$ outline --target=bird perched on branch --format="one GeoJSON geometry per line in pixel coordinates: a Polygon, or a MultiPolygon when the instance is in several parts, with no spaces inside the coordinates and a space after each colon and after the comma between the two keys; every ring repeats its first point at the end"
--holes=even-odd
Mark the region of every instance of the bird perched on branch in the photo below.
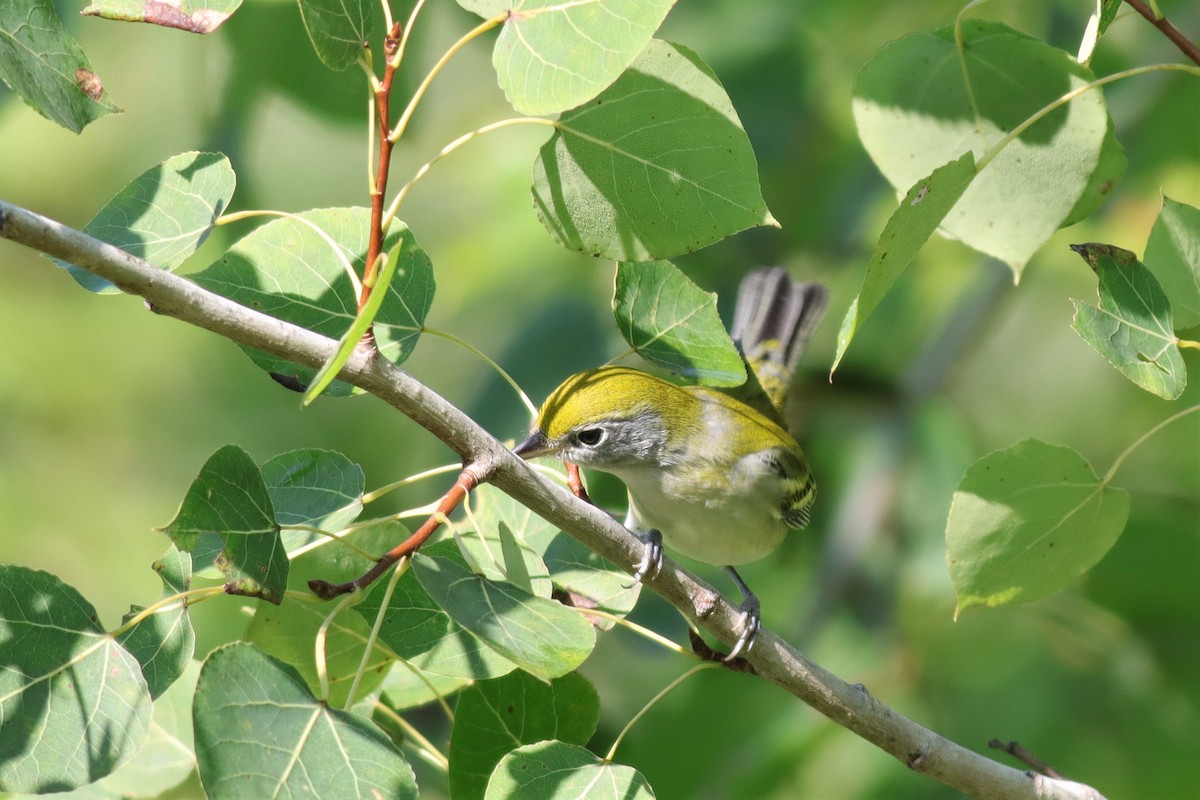
{"type": "Polygon", "coordinates": [[[635,568],[636,581],[656,574],[662,560],[662,544],[696,560],[725,567],[742,593],[743,631],[726,660],[731,660],[751,646],[760,624],[759,601],[733,567],[762,558],[780,545],[788,530],[806,527],[817,488],[804,452],[783,424],[787,390],[807,340],[823,314],[828,292],[817,283],[794,283],[782,267],[754,270],[740,285],[731,334],[747,361],[749,380],[735,397],[707,387],[677,385],[638,369],[610,365],[568,377],[542,405],[530,436],[513,451],[522,457],[557,456],[566,462],[614,474],[626,485],[630,502],[626,526],[645,537],[646,552],[635,568]]]}

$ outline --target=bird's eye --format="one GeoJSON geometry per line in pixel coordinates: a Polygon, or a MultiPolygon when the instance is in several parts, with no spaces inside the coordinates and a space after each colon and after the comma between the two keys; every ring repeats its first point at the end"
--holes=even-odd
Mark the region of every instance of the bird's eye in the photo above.
{"type": "Polygon", "coordinates": [[[594,447],[601,443],[605,437],[605,433],[603,429],[599,428],[588,428],[578,432],[577,439],[580,444],[589,447],[594,447]]]}

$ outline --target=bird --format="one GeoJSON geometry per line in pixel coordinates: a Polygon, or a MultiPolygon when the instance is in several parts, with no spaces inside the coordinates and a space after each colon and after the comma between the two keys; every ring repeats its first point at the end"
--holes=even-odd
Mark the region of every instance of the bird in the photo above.
{"type": "Polygon", "coordinates": [[[528,437],[513,449],[523,459],[552,456],[572,464],[613,474],[625,484],[629,496],[625,525],[646,541],[643,557],[633,568],[636,583],[653,576],[661,566],[663,545],[690,558],[725,569],[741,593],[742,631],[725,660],[730,661],[751,648],[761,625],[760,601],[734,568],[774,552],[790,530],[807,527],[816,493],[816,483],[804,451],[784,425],[787,389],[807,341],[823,314],[828,292],[819,283],[795,283],[785,269],[777,267],[754,270],[740,284],[731,333],[748,366],[748,381],[735,395],[698,385],[680,385],[631,366],[607,365],[577,373],[564,380],[541,405],[528,437]]]}

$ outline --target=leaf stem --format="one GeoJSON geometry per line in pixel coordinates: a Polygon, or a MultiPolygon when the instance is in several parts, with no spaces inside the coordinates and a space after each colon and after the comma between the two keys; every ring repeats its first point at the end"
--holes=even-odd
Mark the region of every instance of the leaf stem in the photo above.
{"type": "Polygon", "coordinates": [[[314,665],[317,673],[321,700],[328,701],[330,694],[329,678],[326,657],[326,647],[328,630],[334,618],[355,599],[355,594],[351,593],[341,599],[332,609],[322,622],[314,639],[314,665]]]}
{"type": "Polygon", "coordinates": [[[365,504],[370,503],[395,490],[427,478],[456,471],[461,469],[461,463],[455,462],[426,470],[390,483],[363,495],[361,500],[365,504]]]}
{"type": "Polygon", "coordinates": [[[298,556],[331,542],[338,542],[369,560],[375,560],[378,556],[371,553],[344,538],[348,533],[353,532],[356,528],[348,527],[336,532],[332,532],[312,526],[302,525],[283,525],[280,530],[294,530],[318,534],[324,538],[304,545],[289,553],[289,559],[294,559],[298,556]]]}
{"type": "MultiPolygon", "coordinates": [[[[409,16],[405,26],[395,55],[393,60],[398,68],[403,59],[411,32],[414,28],[417,16],[424,6],[425,0],[417,0],[409,16]]],[[[388,0],[384,0],[385,4],[388,0]]]]}
{"type": "Polygon", "coordinates": [[[685,672],[669,684],[645,705],[629,722],[619,734],[604,759],[605,762],[611,762],[615,756],[616,751],[622,740],[639,720],[656,704],[675,688],[693,675],[703,670],[719,666],[719,662],[709,661],[704,661],[685,672]]]}
{"type": "Polygon", "coordinates": [[[383,703],[377,703],[375,708],[404,731],[405,735],[413,741],[412,747],[419,754],[436,767],[444,772],[448,771],[449,763],[448,758],[443,754],[416,728],[393,709],[383,703]]]}
{"type": "MultiPolygon", "coordinates": [[[[364,650],[347,696],[344,708],[348,711],[354,703],[357,692],[366,671],[373,652],[394,591],[398,581],[408,569],[410,562],[410,558],[406,556],[399,559],[386,586],[380,605],[365,645],[364,650]]],[[[348,597],[355,596],[351,593],[348,597]]]]}
{"type": "Polygon", "coordinates": [[[557,127],[557,122],[539,117],[517,117],[497,121],[463,134],[445,146],[432,158],[420,167],[409,181],[402,186],[384,214],[383,221],[384,226],[390,225],[404,199],[412,188],[435,164],[460,147],[478,136],[512,125],[521,124],[533,124],[557,127]]]}
{"type": "Polygon", "coordinates": [[[512,377],[495,361],[469,342],[455,334],[426,326],[422,326],[422,332],[448,340],[466,349],[484,361],[502,377],[509,385],[529,412],[532,418],[536,418],[538,410],[528,396],[512,377]]]}
{"type": "Polygon", "coordinates": [[[695,660],[704,660],[693,651],[652,630],[631,621],[626,618],[595,608],[582,608],[571,606],[566,606],[585,616],[592,616],[608,620],[650,640],[673,652],[695,660]]]}
{"type": "Polygon", "coordinates": [[[1111,74],[1078,87],[1064,94],[1030,116],[1002,138],[976,162],[976,175],[1010,143],[1043,118],[1058,108],[1090,90],[1121,79],[1155,71],[1178,70],[1200,76],[1200,68],[1182,64],[1165,63],[1138,67],[1111,74]]]}
{"type": "Polygon", "coordinates": [[[225,594],[224,585],[191,589],[163,598],[144,608],[107,635],[115,639],[122,635],[150,616],[173,609],[177,604],[186,607],[209,598],[225,594]]]}
{"type": "Polygon", "coordinates": [[[510,13],[506,11],[482,22],[454,43],[433,66],[414,92],[410,100],[390,135],[391,142],[396,142],[402,137],[415,110],[427,91],[433,80],[453,56],[467,44],[482,34],[506,21],[510,13]]]}
{"type": "Polygon", "coordinates": [[[1191,340],[1177,339],[1176,341],[1176,345],[1181,348],[1200,349],[1200,342],[1191,340]]]}
{"type": "Polygon", "coordinates": [[[1200,411],[1200,404],[1183,410],[1160,422],[1128,446],[1117,458],[1102,480],[1102,484],[1109,484],[1125,460],[1132,452],[1149,438],[1172,423],[1192,413],[1200,411]]]}

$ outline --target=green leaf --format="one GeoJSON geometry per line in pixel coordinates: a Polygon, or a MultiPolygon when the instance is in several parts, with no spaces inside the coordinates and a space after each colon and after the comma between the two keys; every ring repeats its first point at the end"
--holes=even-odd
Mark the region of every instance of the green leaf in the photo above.
{"type": "Polygon", "coordinates": [[[738,386],[746,381],[745,364],[716,311],[717,294],[702,291],[670,261],[643,263],[619,263],[616,273],[613,312],[618,328],[625,339],[641,357],[658,366],[701,383],[716,386],[738,386]]]}
{"type": "Polygon", "coordinates": [[[1144,258],[1145,265],[1154,275],[1169,299],[1176,329],[1185,329],[1200,325],[1200,209],[1163,197],[1161,210],[1151,231],[1146,247],[1144,258]]]}
{"type": "Polygon", "coordinates": [[[502,521],[494,528],[482,528],[476,532],[465,533],[458,540],[459,546],[465,551],[470,563],[481,571],[484,576],[497,581],[506,581],[533,595],[549,598],[553,589],[548,570],[537,550],[516,536],[508,525],[502,521]]]}
{"type": "Polygon", "coordinates": [[[1114,20],[1123,4],[1123,0],[1098,0],[1099,22],[1099,34],[1103,35],[1114,20]]]}
{"type": "MultiPolygon", "coordinates": [[[[258,645],[263,651],[295,668],[313,693],[319,695],[320,681],[315,653],[318,634],[337,604],[313,600],[295,602],[290,599],[280,606],[259,602],[246,633],[246,640],[258,645]]],[[[326,627],[324,642],[324,663],[329,689],[329,696],[321,698],[334,707],[346,707],[353,678],[360,666],[370,632],[371,620],[344,608],[326,627]]],[[[356,578],[374,564],[342,542],[328,541],[293,558],[289,568],[288,586],[306,594],[308,580],[318,578],[335,583],[356,578]]],[[[368,552],[385,552],[409,534],[400,523],[391,522],[356,530],[345,539],[368,552]]],[[[376,642],[355,695],[357,700],[377,689],[396,660],[395,654],[382,644],[376,642]]]]}
{"type": "MultiPolygon", "coordinates": [[[[853,110],[862,143],[886,178],[899,191],[970,148],[978,159],[1044,106],[1094,80],[1092,73],[1071,55],[996,22],[973,20],[962,23],[965,53],[960,59],[952,26],[935,33],[915,33],[884,46],[862,69],[855,84],[853,110]]],[[[1018,278],[1025,263],[1069,217],[1089,187],[1100,162],[1109,120],[1102,92],[1088,90],[1033,124],[984,166],[942,225],[949,234],[976,249],[1008,263],[1018,278]]]]}
{"type": "Polygon", "coordinates": [[[247,453],[234,444],[220,449],[207,461],[190,487],[176,517],[163,530],[181,550],[204,554],[204,558],[196,557],[196,564],[203,567],[213,562],[228,579],[226,590],[230,593],[261,597],[275,603],[280,603],[287,578],[288,563],[275,520],[271,500],[259,469],[247,453]]]}
{"type": "Polygon", "coordinates": [[[440,697],[445,698],[472,683],[472,679],[465,677],[448,677],[431,673],[416,667],[410,662],[401,662],[388,672],[381,686],[381,700],[393,710],[401,711],[426,705],[440,697]]]}
{"type": "Polygon", "coordinates": [[[102,0],[84,9],[79,13],[117,21],[142,22],[199,34],[207,34],[213,32],[241,6],[241,0],[172,0],[168,2],[147,2],[143,0],[102,0]]]}
{"type": "Polygon", "coordinates": [[[644,776],[633,768],[604,761],[583,747],[556,741],[546,741],[520,747],[507,754],[496,767],[488,784],[485,796],[488,800],[565,800],[586,797],[590,800],[647,800],[655,796],[644,776]]]}
{"type": "Polygon", "coordinates": [[[550,140],[541,148],[534,165],[532,189],[535,209],[543,225],[564,248],[620,261],[644,261],[671,257],[696,250],[752,226],[777,225],[762,199],[754,153],[731,102],[711,69],[686,48],[653,39],[618,80],[591,102],[562,115],[550,140]]]}
{"type": "Polygon", "coordinates": [[[0,78],[31,107],[48,119],[76,133],[96,119],[121,110],[108,98],[102,82],[74,38],[69,35],[61,23],[50,0],[23,0],[0,3],[0,78]]]}
{"type": "MultiPolygon", "coordinates": [[[[338,452],[316,449],[303,449],[279,455],[261,464],[262,477],[272,503],[276,523],[281,526],[305,526],[335,532],[345,527],[361,513],[365,478],[362,468],[338,452]]],[[[281,535],[288,552],[326,538],[312,531],[284,530],[281,535]]]]}
{"type": "Polygon", "coordinates": [[[1099,307],[1072,299],[1076,312],[1072,326],[1084,340],[1135,384],[1168,400],[1179,398],[1186,384],[1186,370],[1173,329],[1171,307],[1156,278],[1132,253],[1110,245],[1086,244],[1072,246],[1091,266],[1099,278],[1099,307]]]}
{"type": "Polygon", "coordinates": [[[975,167],[973,155],[969,151],[955,160],[939,167],[911,187],[887,223],[869,262],[859,293],[849,307],[838,334],[837,350],[831,369],[831,375],[836,370],[856,332],[876,308],[895,282],[975,178],[975,167]]]}
{"type": "Polygon", "coordinates": [[[596,0],[586,3],[563,3],[558,0],[513,0],[503,5],[512,9],[495,44],[493,63],[501,87],[516,111],[529,115],[547,115],[575,107],[591,99],[616,79],[645,47],[673,5],[675,0],[596,0]]]}
{"type": "Polygon", "coordinates": [[[1124,173],[1128,163],[1123,147],[1117,138],[1114,125],[1110,117],[1096,168],[1091,175],[1085,190],[1068,215],[1060,224],[1060,228],[1069,227],[1091,216],[1109,196],[1124,173]]]}
{"type": "Polygon", "coordinates": [[[354,63],[368,41],[370,34],[370,18],[367,0],[300,0],[299,5],[301,16],[315,51],[322,63],[333,70],[340,71],[354,63]]]}
{"type": "Polygon", "coordinates": [[[21,567],[0,565],[0,641],[3,645],[4,668],[0,670],[0,782],[0,792],[39,793],[63,791],[97,781],[131,759],[142,747],[148,735],[152,703],[139,663],[100,627],[95,609],[76,590],[50,574],[21,567]]]}
{"type": "Polygon", "coordinates": [[[189,661],[180,677],[154,702],[149,735],[146,743],[133,759],[94,786],[111,793],[114,798],[156,797],[183,782],[196,767],[192,729],[192,704],[200,668],[199,662],[189,661]]]}
{"type": "MultiPolygon", "coordinates": [[[[435,678],[484,680],[505,674],[516,668],[515,664],[490,648],[456,624],[421,585],[411,571],[398,581],[388,606],[379,633],[380,640],[390,649],[421,672],[435,678]]],[[[369,591],[365,599],[353,608],[370,624],[374,623],[382,602],[386,581],[380,579],[369,591]]],[[[465,562],[453,540],[424,545],[422,552],[454,560],[465,568],[465,562]]]]}
{"type": "MultiPolygon", "coordinates": [[[[174,683],[192,661],[195,642],[195,634],[184,602],[179,600],[144,619],[116,638],[140,663],[152,698],[156,699],[174,683]]],[[[191,555],[172,546],[153,566],[164,584],[160,600],[167,600],[188,590],[191,579],[191,555]]],[[[123,624],[143,610],[142,606],[133,606],[123,619],[123,624]]]]}
{"type": "Polygon", "coordinates": [[[957,597],[956,615],[968,607],[1033,601],[1059,591],[1095,565],[1112,546],[1125,526],[1129,509],[1129,494],[1098,479],[1089,463],[1074,450],[1032,439],[987,455],[970,467],[954,495],[946,528],[948,566],[957,597]]]}
{"type": "MultiPolygon", "coordinates": [[[[252,308],[339,340],[356,319],[358,297],[339,253],[361,274],[368,244],[369,208],[318,209],[269,222],[247,235],[208,268],[194,276],[197,283],[252,308]],[[314,228],[322,230],[336,243],[337,252],[314,228]]],[[[432,264],[407,227],[397,220],[383,241],[387,253],[404,242],[396,279],[390,285],[373,327],[380,354],[398,365],[412,353],[434,294],[432,264]]],[[[316,371],[246,347],[247,355],[264,370],[289,376],[307,387],[316,371]]],[[[325,394],[349,395],[352,387],[336,381],[325,394]]]]}
{"type": "MultiPolygon", "coordinates": [[[[85,233],[116,246],[164,270],[173,270],[195,251],[213,230],[216,218],[226,210],[237,181],[227,157],[219,153],[188,152],[175,156],[148,170],[126,186],[96,214],[83,229],[85,233]]],[[[87,290],[100,293],[119,293],[117,287],[107,280],[59,259],[52,259],[87,290]]]]}
{"type": "Polygon", "coordinates": [[[547,684],[522,671],[516,671],[507,676],[478,683],[464,691],[457,705],[448,756],[450,762],[449,779],[450,793],[457,800],[482,800],[490,777],[497,764],[515,746],[553,739],[584,746],[595,732],[599,718],[599,697],[590,682],[577,672],[569,673],[547,684]]]}
{"type": "Polygon", "coordinates": [[[371,329],[380,309],[388,296],[387,290],[391,285],[401,261],[403,250],[402,245],[383,253],[382,265],[374,279],[374,287],[366,301],[359,310],[350,326],[342,336],[333,355],[329,357],[313,377],[310,385],[304,394],[302,401],[305,406],[309,405],[331,384],[350,358],[355,349],[371,329]]]}
{"type": "Polygon", "coordinates": [[[482,531],[497,531],[501,525],[505,526],[522,542],[540,556],[544,555],[546,549],[559,533],[559,529],[538,516],[504,492],[489,484],[483,484],[471,492],[469,500],[472,511],[471,518],[472,524],[482,531]]]}
{"type": "MultiPolygon", "coordinates": [[[[582,609],[596,609],[621,617],[629,613],[637,602],[642,584],[632,582],[629,575],[610,564],[590,549],[567,534],[563,533],[557,536],[546,551],[545,560],[555,587],[564,595],[571,606],[582,609]]],[[[596,626],[604,631],[615,623],[598,617],[589,617],[596,626]]]]}
{"type": "Polygon", "coordinates": [[[239,642],[214,650],[201,670],[193,711],[197,757],[201,781],[209,798],[315,797],[360,800],[415,798],[418,791],[412,769],[389,739],[377,727],[357,716],[332,708],[314,698],[295,669],[268,656],[253,645],[239,642]]]}
{"type": "Polygon", "coordinates": [[[455,622],[500,654],[536,676],[548,680],[571,672],[589,655],[595,643],[595,630],[581,615],[554,601],[532,596],[509,584],[496,582],[475,574],[451,559],[418,554],[413,561],[413,570],[424,588],[455,622]]]}

